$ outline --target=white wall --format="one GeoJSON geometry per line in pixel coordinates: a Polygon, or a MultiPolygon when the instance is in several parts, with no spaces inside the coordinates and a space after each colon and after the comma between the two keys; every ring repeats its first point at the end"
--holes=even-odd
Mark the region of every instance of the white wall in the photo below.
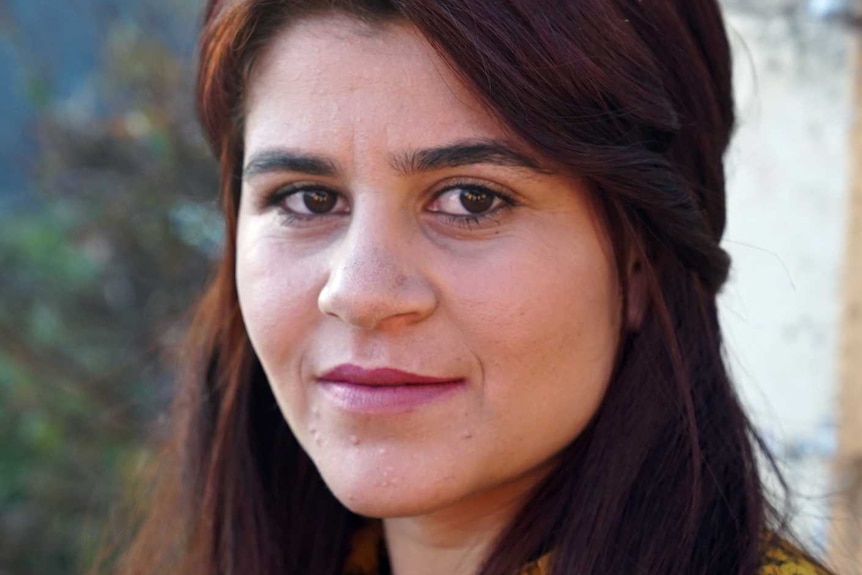
{"type": "Polygon", "coordinates": [[[824,544],[828,516],[829,458],[834,450],[841,305],[841,274],[848,182],[851,91],[850,33],[837,23],[817,20],[798,1],[760,0],[753,2],[725,2],[735,57],[735,74],[739,128],[728,158],[728,227],[723,244],[733,258],[732,278],[719,300],[730,366],[745,401],[785,463],[791,486],[800,493],[797,526],[813,541],[824,544]]]}

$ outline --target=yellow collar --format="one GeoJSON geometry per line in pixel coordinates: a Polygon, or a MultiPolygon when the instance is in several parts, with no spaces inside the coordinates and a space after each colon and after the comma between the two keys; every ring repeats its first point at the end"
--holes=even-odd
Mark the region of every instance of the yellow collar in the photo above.
{"type": "MultiPolygon", "coordinates": [[[[383,540],[382,522],[375,519],[359,530],[352,538],[350,551],[346,561],[344,575],[380,575],[380,561],[383,550],[382,544],[383,540]]],[[[759,575],[824,575],[822,571],[804,557],[804,553],[786,542],[770,536],[759,575]]],[[[521,571],[521,575],[546,575],[550,574],[549,555],[545,555],[537,561],[527,566],[521,571]]]]}
{"type": "MultiPolygon", "coordinates": [[[[344,575],[380,575],[380,561],[383,550],[382,546],[383,538],[382,521],[375,520],[370,522],[359,530],[352,538],[350,551],[345,564],[344,575]]],[[[527,566],[519,575],[547,575],[549,571],[549,557],[545,556],[527,566]]]]}

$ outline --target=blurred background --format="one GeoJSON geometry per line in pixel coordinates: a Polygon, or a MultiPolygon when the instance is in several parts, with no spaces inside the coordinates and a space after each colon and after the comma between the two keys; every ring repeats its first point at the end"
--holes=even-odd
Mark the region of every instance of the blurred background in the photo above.
{"type": "MultiPolygon", "coordinates": [[[[130,483],[150,455],[145,439],[159,433],[170,396],[176,350],[187,322],[189,306],[200,293],[221,243],[216,172],[195,124],[191,100],[194,50],[201,0],[0,0],[0,575],[50,575],[84,572],[118,504],[128,500],[130,483]]],[[[862,573],[862,300],[862,174],[856,166],[862,147],[857,118],[862,108],[858,8],[850,0],[724,0],[735,56],[739,127],[729,158],[729,224],[724,245],[735,259],[732,279],[720,298],[729,362],[743,397],[782,463],[794,492],[791,504],[796,528],[845,575],[862,573]]]]}

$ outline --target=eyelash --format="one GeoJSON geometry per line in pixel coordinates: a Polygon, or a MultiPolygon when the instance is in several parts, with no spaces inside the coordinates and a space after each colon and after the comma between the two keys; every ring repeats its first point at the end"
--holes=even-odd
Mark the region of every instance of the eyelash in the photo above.
{"type": "MultiPolygon", "coordinates": [[[[486,223],[496,221],[495,218],[502,212],[517,206],[517,202],[512,196],[508,194],[483,184],[478,184],[471,181],[456,181],[448,184],[445,188],[434,194],[432,201],[436,201],[446,193],[457,189],[468,190],[475,190],[492,196],[501,201],[500,205],[486,212],[475,214],[454,214],[443,212],[430,212],[444,219],[448,224],[465,229],[475,229],[486,223]]],[[[277,209],[282,221],[282,225],[289,226],[297,224],[305,224],[328,217],[342,214],[304,214],[287,209],[284,204],[285,200],[292,195],[306,192],[317,191],[335,194],[343,198],[342,194],[336,191],[317,184],[294,184],[278,188],[264,198],[261,207],[265,209],[277,209]]]]}
{"type": "Polygon", "coordinates": [[[324,186],[316,184],[290,184],[276,189],[264,197],[261,207],[263,210],[270,209],[276,209],[283,225],[287,227],[294,224],[299,224],[310,223],[323,217],[331,216],[334,214],[303,214],[287,209],[284,204],[285,200],[292,195],[307,192],[311,192],[316,191],[335,194],[340,197],[341,194],[324,186]]]}
{"type": "Polygon", "coordinates": [[[504,212],[518,206],[517,201],[509,194],[484,184],[480,184],[469,180],[455,180],[448,183],[445,188],[434,194],[432,202],[441,198],[445,193],[455,190],[461,189],[462,191],[473,190],[491,195],[495,199],[500,199],[500,206],[479,214],[451,214],[444,212],[432,212],[450,224],[467,230],[479,228],[484,224],[498,221],[499,216],[504,212]]]}

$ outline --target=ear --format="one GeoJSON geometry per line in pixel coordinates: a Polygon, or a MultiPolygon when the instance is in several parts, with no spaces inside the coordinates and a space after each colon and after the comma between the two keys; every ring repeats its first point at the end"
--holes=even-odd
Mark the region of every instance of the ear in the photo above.
{"type": "Polygon", "coordinates": [[[626,297],[627,305],[625,321],[627,331],[634,332],[639,331],[643,323],[647,305],[647,286],[645,266],[642,260],[643,255],[633,247],[628,250],[626,266],[626,297]]]}

